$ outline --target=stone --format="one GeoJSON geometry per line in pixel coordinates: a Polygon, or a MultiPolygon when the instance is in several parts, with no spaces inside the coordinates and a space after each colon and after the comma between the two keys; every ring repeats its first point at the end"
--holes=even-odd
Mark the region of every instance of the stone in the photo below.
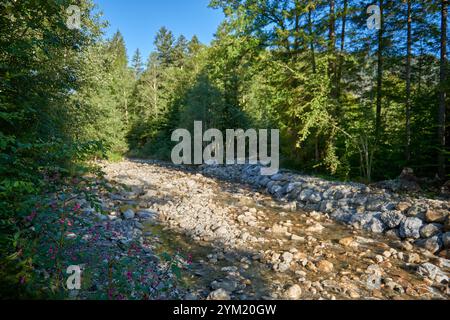
{"type": "Polygon", "coordinates": [[[410,209],[411,205],[411,203],[407,202],[402,201],[404,202],[399,202],[396,207],[396,209],[402,213],[405,212],[410,209]]]}
{"type": "Polygon", "coordinates": [[[307,201],[309,198],[314,192],[312,189],[305,189],[301,191],[298,197],[298,200],[303,201],[307,201]]]}
{"type": "Polygon", "coordinates": [[[296,284],[287,289],[285,293],[285,297],[290,300],[297,300],[301,298],[302,294],[302,290],[300,286],[296,284]]]}
{"type": "Polygon", "coordinates": [[[245,232],[241,234],[241,238],[243,241],[247,241],[251,235],[247,232],[245,232]]]}
{"type": "Polygon", "coordinates": [[[315,224],[314,225],[307,228],[306,231],[307,232],[319,233],[323,231],[325,229],[321,224],[317,223],[315,224]]]}
{"type": "Polygon", "coordinates": [[[443,228],[442,225],[434,223],[432,223],[430,224],[424,225],[420,230],[420,234],[422,238],[428,238],[432,237],[441,232],[443,228]]]}
{"type": "Polygon", "coordinates": [[[278,234],[284,234],[288,231],[287,228],[288,227],[281,226],[277,224],[274,224],[272,228],[272,232],[278,234]]]}
{"type": "Polygon", "coordinates": [[[269,189],[269,193],[275,195],[279,195],[277,196],[281,195],[281,192],[283,188],[282,186],[276,184],[272,186],[269,189]]]}
{"type": "Polygon", "coordinates": [[[344,238],[343,237],[340,241],[339,239],[339,243],[345,247],[351,247],[357,245],[357,243],[353,237],[348,237],[344,238]]]}
{"type": "Polygon", "coordinates": [[[348,223],[352,221],[354,216],[355,215],[348,211],[340,210],[339,209],[337,210],[331,214],[332,218],[337,221],[344,223],[348,223]]]}
{"type": "Polygon", "coordinates": [[[316,204],[320,203],[322,200],[322,198],[319,192],[315,192],[311,194],[308,200],[310,202],[316,204]]]}
{"type": "Polygon", "coordinates": [[[231,299],[229,293],[227,292],[223,289],[217,289],[209,294],[207,298],[207,300],[214,301],[224,301],[229,300],[231,299]]]}
{"type": "Polygon", "coordinates": [[[393,229],[399,226],[406,218],[400,211],[387,211],[382,213],[380,218],[383,222],[388,228],[393,229]]]}
{"type": "Polygon", "coordinates": [[[356,291],[352,290],[350,290],[349,293],[350,298],[355,299],[359,299],[360,297],[360,296],[356,291]]]}
{"type": "Polygon", "coordinates": [[[441,248],[441,242],[438,236],[434,236],[427,239],[425,239],[417,240],[415,243],[416,245],[425,249],[433,253],[434,253],[438,252],[441,248]]]}
{"type": "Polygon", "coordinates": [[[281,262],[283,263],[279,263],[276,267],[275,265],[275,270],[282,273],[283,272],[284,272],[288,271],[290,267],[290,262],[289,264],[286,262],[281,262]]]}
{"type": "Polygon", "coordinates": [[[439,283],[447,282],[448,284],[448,278],[442,270],[436,266],[430,263],[424,263],[418,267],[417,272],[420,276],[425,277],[426,277],[439,283]]]}
{"type": "Polygon", "coordinates": [[[383,200],[379,199],[369,199],[366,205],[366,209],[369,211],[380,211],[382,208],[385,202],[383,200]]]}
{"type": "Polygon", "coordinates": [[[411,238],[416,239],[420,238],[420,230],[423,224],[422,220],[412,217],[408,217],[410,218],[405,219],[405,221],[401,223],[399,233],[400,231],[400,236],[403,238],[411,238]]]}
{"type": "Polygon", "coordinates": [[[124,212],[123,213],[124,218],[128,220],[133,219],[134,219],[135,215],[134,211],[131,209],[129,209],[124,212]]]}
{"type": "Polygon", "coordinates": [[[291,235],[291,240],[294,241],[304,242],[305,240],[305,238],[294,234],[291,235]]]}
{"type": "Polygon", "coordinates": [[[441,223],[445,222],[448,215],[449,214],[448,211],[444,210],[432,209],[428,209],[425,214],[425,218],[427,222],[436,222],[441,223]]]}
{"type": "Polygon", "coordinates": [[[317,269],[322,272],[329,273],[333,271],[334,267],[334,265],[330,262],[326,260],[322,260],[317,263],[317,269]]]}
{"type": "Polygon", "coordinates": [[[287,262],[285,263],[290,264],[292,261],[294,256],[293,254],[289,252],[284,252],[286,253],[283,253],[282,257],[284,262],[287,262]]]}
{"type": "Polygon", "coordinates": [[[425,213],[427,212],[427,208],[425,206],[421,205],[414,205],[407,211],[406,215],[409,217],[416,217],[422,219],[426,218],[425,217],[425,213]]]}
{"type": "Polygon", "coordinates": [[[389,230],[385,233],[386,237],[390,238],[388,239],[392,239],[396,240],[400,239],[400,237],[399,230],[397,229],[392,229],[390,230],[389,230]]]}
{"type": "Polygon", "coordinates": [[[382,221],[375,217],[374,216],[371,220],[364,225],[364,229],[365,229],[374,233],[383,233],[385,229],[385,227],[382,221]]]}
{"type": "Polygon", "coordinates": [[[325,200],[320,203],[319,211],[328,213],[332,211],[335,207],[335,202],[330,200],[325,200]]]}
{"type": "Polygon", "coordinates": [[[224,226],[223,226],[219,227],[219,228],[215,230],[215,234],[220,237],[223,237],[228,235],[228,229],[224,226]]]}
{"type": "Polygon", "coordinates": [[[416,253],[406,253],[408,254],[404,254],[404,259],[406,263],[414,264],[419,263],[420,263],[420,256],[416,253]]]}
{"type": "Polygon", "coordinates": [[[298,187],[302,185],[297,182],[293,182],[295,183],[288,183],[288,185],[286,187],[286,193],[291,193],[293,191],[297,190],[298,187]]]}
{"type": "Polygon", "coordinates": [[[276,181],[286,181],[287,179],[283,174],[279,173],[277,174],[276,174],[270,177],[271,180],[276,181]]]}

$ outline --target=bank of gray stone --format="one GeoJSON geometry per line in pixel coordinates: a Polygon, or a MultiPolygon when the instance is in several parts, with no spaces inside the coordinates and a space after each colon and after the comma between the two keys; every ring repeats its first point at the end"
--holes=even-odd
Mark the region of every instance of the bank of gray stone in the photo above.
{"type": "Polygon", "coordinates": [[[359,183],[348,183],[329,181],[320,178],[284,171],[271,176],[261,176],[259,165],[235,165],[233,166],[203,166],[199,169],[206,175],[229,180],[238,181],[266,191],[278,200],[291,203],[293,208],[304,211],[316,211],[329,214],[332,218],[340,222],[351,225],[357,229],[363,229],[374,233],[385,234],[390,237],[397,238],[410,241],[419,246],[445,258],[449,258],[449,248],[450,224],[449,220],[450,202],[442,200],[435,200],[422,197],[413,197],[398,194],[382,189],[370,187],[359,183]]]}

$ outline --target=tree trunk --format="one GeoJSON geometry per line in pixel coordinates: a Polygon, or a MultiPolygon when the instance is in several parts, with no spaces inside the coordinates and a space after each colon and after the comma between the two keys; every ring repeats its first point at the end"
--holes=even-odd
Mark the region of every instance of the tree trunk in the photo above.
{"type": "Polygon", "coordinates": [[[329,23],[329,42],[328,46],[329,56],[329,76],[332,88],[331,93],[332,98],[336,98],[336,89],[335,85],[336,73],[336,41],[335,20],[336,22],[335,13],[335,0],[330,0],[330,11],[329,16],[330,14],[329,23]]]}
{"type": "Polygon", "coordinates": [[[412,49],[412,27],[411,4],[411,0],[407,0],[407,53],[406,76],[406,160],[408,163],[411,159],[411,153],[410,149],[411,143],[411,129],[410,125],[411,117],[411,71],[412,49]]]}
{"type": "Polygon", "coordinates": [[[383,36],[384,30],[383,7],[383,0],[379,0],[380,14],[380,29],[378,32],[378,47],[377,58],[378,62],[377,71],[377,78],[376,101],[376,117],[375,132],[376,144],[379,142],[381,127],[382,98],[382,92],[383,86],[382,88],[383,72],[383,55],[384,45],[383,36]]]}
{"type": "Polygon", "coordinates": [[[310,46],[312,62],[313,73],[316,74],[316,67],[315,50],[314,37],[312,21],[312,11],[311,6],[308,10],[308,26],[310,38],[310,46]]]}
{"type": "Polygon", "coordinates": [[[300,41],[299,37],[300,27],[300,5],[298,0],[297,0],[294,2],[295,8],[295,25],[294,29],[295,33],[294,38],[294,48],[295,54],[298,54],[300,47],[300,41]]]}
{"type": "Polygon", "coordinates": [[[439,141],[440,153],[438,158],[439,162],[439,176],[441,179],[445,179],[446,173],[446,159],[445,155],[446,147],[446,100],[447,96],[445,88],[447,74],[446,70],[447,66],[447,52],[446,48],[447,42],[447,24],[448,4],[448,0],[442,0],[441,5],[441,44],[440,73],[439,115],[438,117],[439,121],[438,125],[439,131],[439,141]]]}
{"type": "Polygon", "coordinates": [[[344,0],[344,4],[342,16],[342,22],[341,39],[340,54],[339,59],[338,72],[336,82],[336,90],[337,98],[339,99],[341,95],[341,89],[342,71],[344,60],[345,41],[346,29],[347,14],[348,6],[348,0],[344,0]]]}

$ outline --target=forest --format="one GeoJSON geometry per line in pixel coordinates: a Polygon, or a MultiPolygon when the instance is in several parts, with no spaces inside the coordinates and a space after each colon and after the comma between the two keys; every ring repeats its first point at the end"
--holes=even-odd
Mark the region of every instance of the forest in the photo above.
{"type": "MultiPolygon", "coordinates": [[[[338,180],[369,183],[397,177],[405,167],[412,168],[417,176],[441,185],[447,181],[450,157],[447,113],[449,104],[447,0],[362,1],[358,0],[211,0],[210,7],[224,12],[225,17],[210,44],[202,44],[197,37],[177,36],[163,25],[156,35],[148,35],[149,43],[141,45],[156,48],[149,57],[143,57],[139,50],[128,58],[124,38],[119,30],[109,40],[103,35],[106,24],[91,0],[31,1],[1,0],[0,5],[0,153],[0,237],[2,258],[17,259],[19,242],[26,237],[22,220],[30,214],[37,197],[59,187],[60,183],[92,168],[85,166],[86,160],[99,159],[118,160],[124,157],[169,160],[172,148],[171,133],[178,128],[193,130],[194,121],[202,121],[205,128],[230,129],[280,129],[281,167],[338,180]],[[81,9],[81,29],[67,28],[67,8],[74,3],[81,9]],[[369,25],[372,13],[367,10],[373,3],[379,7],[379,29],[369,25]]],[[[30,261],[23,259],[6,273],[17,281],[30,261]]],[[[6,267],[2,261],[2,274],[6,267]]]]}

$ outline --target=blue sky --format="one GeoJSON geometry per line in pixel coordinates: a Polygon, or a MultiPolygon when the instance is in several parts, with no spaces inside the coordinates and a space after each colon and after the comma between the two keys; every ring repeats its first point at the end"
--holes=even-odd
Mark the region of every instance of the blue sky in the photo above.
{"type": "Polygon", "coordinates": [[[153,41],[156,33],[160,27],[165,26],[177,36],[184,34],[189,40],[194,34],[197,35],[202,43],[209,43],[212,39],[220,23],[223,19],[223,15],[221,11],[208,8],[209,0],[93,0],[97,5],[99,10],[103,12],[103,19],[108,20],[110,24],[105,35],[109,37],[119,29],[124,36],[127,46],[129,59],[138,47],[146,60],[153,48],[153,41]]]}

